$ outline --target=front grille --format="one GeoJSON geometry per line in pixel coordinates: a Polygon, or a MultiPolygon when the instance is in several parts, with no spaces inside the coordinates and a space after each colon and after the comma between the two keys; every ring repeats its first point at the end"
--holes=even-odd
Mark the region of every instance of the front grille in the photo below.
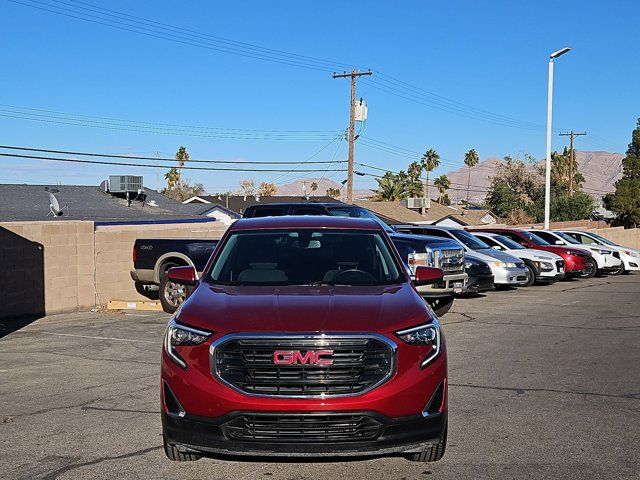
{"type": "Polygon", "coordinates": [[[464,255],[462,249],[448,249],[444,250],[435,250],[435,267],[441,268],[446,273],[462,272],[464,269],[464,255]]]}
{"type": "Polygon", "coordinates": [[[355,335],[297,336],[286,336],[271,337],[232,335],[221,339],[213,349],[212,366],[213,374],[236,389],[249,394],[272,396],[328,396],[360,394],[386,381],[391,375],[395,367],[395,345],[384,337],[355,335]],[[334,352],[323,357],[332,361],[331,365],[310,364],[302,361],[288,365],[278,365],[274,363],[274,351],[300,352],[304,356],[310,351],[329,350],[334,352]]]}
{"type": "Polygon", "coordinates": [[[300,442],[308,443],[323,442],[340,442],[373,440],[380,436],[383,426],[370,416],[355,414],[255,414],[251,413],[242,415],[225,424],[223,428],[226,436],[232,440],[245,441],[300,442]]]}

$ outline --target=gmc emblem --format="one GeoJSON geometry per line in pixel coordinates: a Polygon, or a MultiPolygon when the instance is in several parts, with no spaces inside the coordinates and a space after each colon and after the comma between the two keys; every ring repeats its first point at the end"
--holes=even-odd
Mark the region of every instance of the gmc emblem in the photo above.
{"type": "Polygon", "coordinates": [[[304,353],[300,351],[274,351],[272,358],[274,364],[279,365],[305,365],[303,364],[326,366],[333,365],[333,360],[330,358],[322,358],[333,355],[333,350],[317,350],[315,351],[308,351],[304,353]]]}

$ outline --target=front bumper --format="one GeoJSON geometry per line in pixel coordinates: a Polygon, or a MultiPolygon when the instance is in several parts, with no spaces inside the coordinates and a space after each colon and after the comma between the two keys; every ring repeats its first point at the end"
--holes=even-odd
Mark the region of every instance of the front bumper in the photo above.
{"type": "MultiPolygon", "coordinates": [[[[298,441],[253,439],[249,441],[233,439],[232,432],[236,423],[246,415],[257,416],[273,412],[234,412],[219,418],[200,417],[188,415],[182,417],[177,415],[162,413],[163,432],[167,442],[176,445],[179,450],[188,451],[206,452],[223,455],[296,457],[329,455],[334,456],[362,456],[417,452],[425,446],[437,444],[444,434],[447,423],[447,415],[446,411],[426,416],[419,415],[397,418],[390,418],[372,411],[352,412],[302,412],[305,418],[313,422],[314,415],[320,415],[324,418],[329,418],[333,415],[340,416],[346,413],[360,415],[379,425],[379,431],[374,439],[363,441],[317,441],[310,442],[298,441]]],[[[299,415],[296,411],[279,415],[299,415]]]]}
{"type": "Polygon", "coordinates": [[[468,280],[468,275],[464,272],[461,273],[444,275],[442,282],[434,285],[425,285],[417,286],[416,288],[420,295],[425,298],[434,298],[448,296],[454,293],[461,293],[454,291],[456,286],[455,284],[459,284],[463,292],[466,287],[468,280]]]}
{"type": "Polygon", "coordinates": [[[518,285],[525,284],[528,280],[529,273],[526,268],[492,267],[492,272],[494,276],[494,283],[498,285],[518,285]]]}
{"type": "Polygon", "coordinates": [[[492,274],[488,274],[486,275],[479,275],[477,276],[473,275],[469,276],[468,284],[463,293],[479,293],[488,291],[493,289],[494,285],[494,278],[492,274]]]}

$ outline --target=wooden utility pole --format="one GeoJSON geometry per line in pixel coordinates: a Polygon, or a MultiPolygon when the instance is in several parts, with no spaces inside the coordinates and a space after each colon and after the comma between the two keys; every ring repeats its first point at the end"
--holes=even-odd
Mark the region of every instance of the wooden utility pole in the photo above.
{"type": "Polygon", "coordinates": [[[586,132],[579,132],[569,131],[571,132],[559,133],[560,136],[570,136],[570,149],[569,182],[569,196],[571,197],[573,196],[574,182],[574,174],[573,170],[574,164],[574,136],[582,136],[586,135],[586,132]]]}
{"type": "Polygon", "coordinates": [[[334,73],[332,78],[344,78],[349,77],[351,80],[350,105],[350,118],[348,139],[349,143],[348,154],[347,196],[347,203],[353,203],[353,186],[354,164],[354,153],[355,131],[355,112],[356,90],[356,81],[357,77],[368,75],[372,75],[372,71],[361,72],[354,68],[350,73],[344,72],[341,74],[334,73]]]}

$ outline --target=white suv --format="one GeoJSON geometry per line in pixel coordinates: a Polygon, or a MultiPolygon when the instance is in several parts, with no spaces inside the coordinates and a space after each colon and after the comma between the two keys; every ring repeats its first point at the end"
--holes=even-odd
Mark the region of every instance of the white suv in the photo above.
{"type": "Polygon", "coordinates": [[[622,264],[619,270],[613,274],[625,273],[633,271],[640,271],[640,251],[638,250],[616,244],[609,240],[597,234],[590,232],[586,232],[578,230],[564,230],[561,232],[571,237],[584,246],[597,246],[606,248],[612,250],[614,255],[621,259],[622,264]]]}
{"type": "Polygon", "coordinates": [[[612,249],[607,247],[588,245],[582,244],[570,236],[560,231],[548,230],[539,230],[529,230],[553,245],[565,245],[586,250],[591,253],[597,265],[597,273],[616,273],[620,268],[622,263],[620,259],[615,257],[612,249]]]}
{"type": "Polygon", "coordinates": [[[529,282],[527,286],[531,285],[535,282],[543,283],[552,282],[562,279],[565,275],[564,260],[560,256],[553,253],[540,250],[526,248],[509,238],[496,233],[478,232],[472,231],[473,235],[487,244],[493,249],[500,250],[523,260],[526,266],[529,270],[529,282]]]}

